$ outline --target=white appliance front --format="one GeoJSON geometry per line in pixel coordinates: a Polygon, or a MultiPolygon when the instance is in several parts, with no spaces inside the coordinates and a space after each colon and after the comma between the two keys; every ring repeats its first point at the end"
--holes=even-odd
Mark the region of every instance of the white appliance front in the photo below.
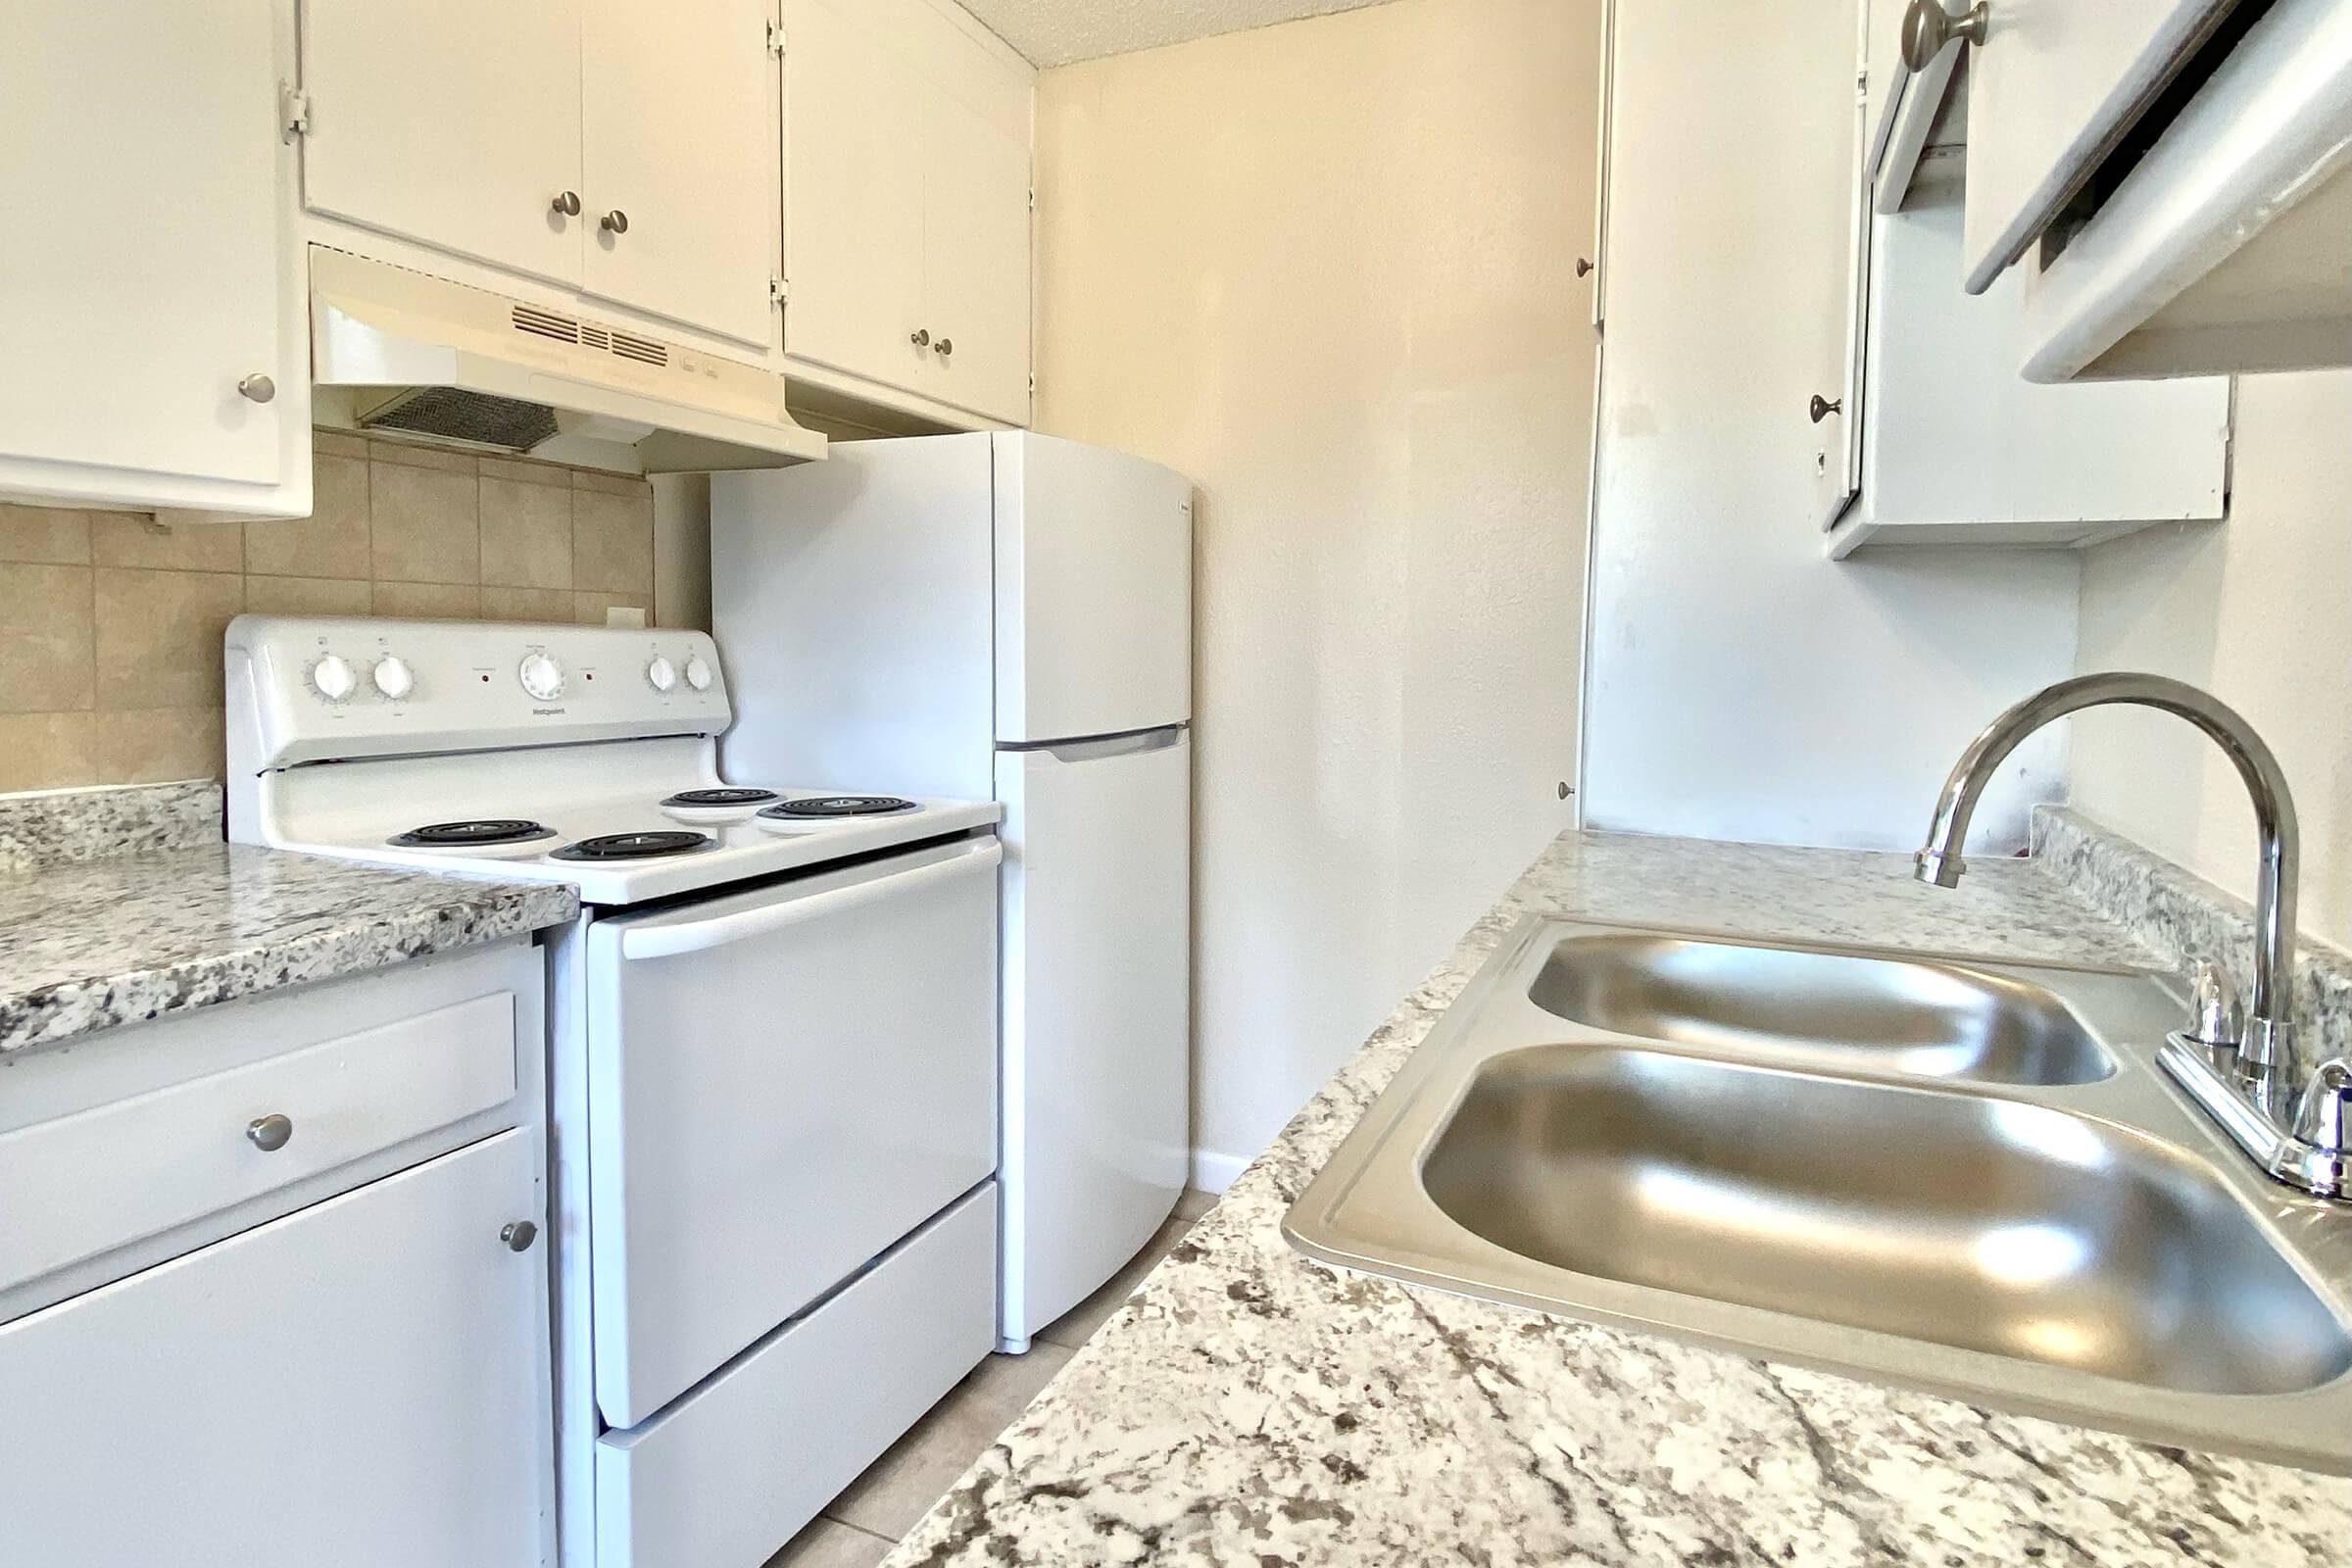
{"type": "Polygon", "coordinates": [[[1189,1141],[1190,745],[1181,728],[1137,736],[999,754],[998,792],[1005,812],[1004,1019],[1004,1343],[1014,1349],[1091,1293],[1146,1245],[1170,1211],[1186,1180],[1189,1141]]]}
{"type": "Polygon", "coordinates": [[[1155,464],[1116,452],[1024,432],[993,435],[995,463],[996,737],[1003,744],[1017,745],[1126,733],[1186,723],[1191,717],[1193,538],[1193,491],[1189,479],[1155,464]]]}
{"type": "Polygon", "coordinates": [[[595,1393],[609,1425],[633,1427],[843,1281],[991,1173],[996,1161],[997,843],[981,838],[939,845],[692,905],[598,920],[588,928],[587,1077],[595,1393]]]}
{"type": "Polygon", "coordinates": [[[719,745],[732,777],[790,778],[809,788],[971,798],[989,793],[993,719],[993,448],[987,434],[839,443],[831,460],[795,469],[712,475],[711,532],[713,623],[725,632],[724,661],[739,721],[719,745]]]}

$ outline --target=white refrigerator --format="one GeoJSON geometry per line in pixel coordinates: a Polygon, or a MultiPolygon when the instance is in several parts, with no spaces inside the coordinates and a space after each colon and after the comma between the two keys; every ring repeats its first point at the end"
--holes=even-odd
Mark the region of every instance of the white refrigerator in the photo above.
{"type": "Polygon", "coordinates": [[[1183,475],[1139,459],[1023,431],[836,443],[827,460],[791,469],[715,474],[710,484],[713,624],[738,716],[720,746],[730,782],[851,792],[998,799],[1002,804],[1002,1345],[1014,1350],[1104,1282],[1152,1237],[1184,1188],[1189,1150],[1192,486],[1183,475]]]}

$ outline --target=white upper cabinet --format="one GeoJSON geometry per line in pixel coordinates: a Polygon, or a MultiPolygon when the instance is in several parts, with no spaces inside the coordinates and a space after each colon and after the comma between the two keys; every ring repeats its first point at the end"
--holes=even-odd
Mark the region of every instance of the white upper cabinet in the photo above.
{"type": "Polygon", "coordinates": [[[2032,384],[2018,373],[2032,334],[2029,268],[1999,271],[1987,291],[1972,297],[1958,286],[1976,172],[1965,167],[1959,95],[1944,99],[1961,51],[1950,47],[1913,72],[1899,58],[1905,0],[1862,0],[1868,122],[1852,266],[1866,292],[1844,420],[1858,447],[1856,497],[1827,535],[1832,557],[1895,545],[2081,546],[2158,522],[2219,519],[2225,513],[2231,404],[2226,377],[2180,378],[2141,384],[2052,386],[2032,384]]]}
{"type": "Polygon", "coordinates": [[[953,410],[1014,425],[1029,419],[1032,69],[956,11],[921,0],[786,0],[785,100],[786,352],[797,365],[833,372],[835,389],[935,415],[953,410]]]}
{"type": "Polygon", "coordinates": [[[1964,288],[1980,294],[2041,234],[2185,61],[2229,0],[2104,0],[2034,4],[2028,0],[1988,7],[1985,44],[1973,54],[1968,89],[1971,135],[1962,258],[1964,288]]]}
{"type": "Polygon", "coordinates": [[[790,292],[785,313],[785,349],[799,359],[893,386],[910,385],[924,371],[929,343],[921,313],[925,274],[923,81],[901,60],[861,0],[786,0],[785,250],[790,292]]]}
{"type": "Polygon", "coordinates": [[[585,0],[581,144],[585,289],[591,294],[760,346],[773,337],[772,280],[779,257],[778,70],[769,42],[774,0],[705,0],[682,6],[646,6],[642,0],[585,0]]]}
{"type": "MultiPolygon", "coordinates": [[[[2352,366],[2352,0],[2139,0],[2111,4],[1988,2],[1983,20],[1933,59],[1909,64],[1947,71],[1966,48],[1967,176],[1960,284],[1982,294],[2013,265],[2028,278],[2020,369],[2030,379],[2138,378],[2352,366]]],[[[1911,0],[1929,34],[1943,0],[1911,0]]]]}
{"type": "Polygon", "coordinates": [[[311,509],[306,317],[289,229],[293,153],[279,137],[276,85],[291,38],[278,35],[267,5],[194,6],[156,0],[94,5],[13,5],[0,66],[0,196],[14,220],[0,265],[0,496],[74,504],[299,516],[311,509]]]}
{"type": "Polygon", "coordinates": [[[1025,134],[1017,139],[956,97],[941,92],[928,102],[923,302],[934,339],[921,389],[943,402],[1019,425],[1028,423],[1031,352],[1031,151],[1025,134]]]}
{"type": "Polygon", "coordinates": [[[315,210],[515,271],[570,285],[581,280],[581,218],[564,210],[582,203],[582,34],[579,0],[506,0],[485,7],[476,0],[302,0],[302,81],[314,108],[302,154],[304,200],[315,210]]]}
{"type": "Polygon", "coordinates": [[[775,338],[771,285],[778,268],[777,65],[770,43],[775,0],[701,0],[690,6],[651,7],[622,0],[518,0],[486,7],[467,0],[302,0],[303,76],[310,121],[304,147],[304,194],[311,211],[766,350],[775,338]]]}

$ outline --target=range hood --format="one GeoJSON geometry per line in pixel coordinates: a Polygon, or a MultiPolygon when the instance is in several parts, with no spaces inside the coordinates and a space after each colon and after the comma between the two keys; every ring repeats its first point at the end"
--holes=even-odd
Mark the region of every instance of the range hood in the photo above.
{"type": "Polygon", "coordinates": [[[797,423],[785,410],[786,383],[777,374],[632,330],[319,246],[310,251],[313,376],[318,422],[434,440],[474,450],[525,454],[566,464],[647,473],[778,467],[824,457],[827,438],[797,423]]]}

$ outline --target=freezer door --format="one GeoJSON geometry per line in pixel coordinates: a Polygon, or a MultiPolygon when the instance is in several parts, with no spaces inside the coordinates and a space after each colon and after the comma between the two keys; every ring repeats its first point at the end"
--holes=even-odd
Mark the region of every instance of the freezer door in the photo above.
{"type": "Polygon", "coordinates": [[[711,476],[712,615],[737,720],[721,742],[722,765],[729,778],[776,780],[797,788],[975,798],[989,793],[993,721],[993,455],[989,435],[977,434],[841,443],[834,457],[791,469],[711,476]]]}
{"type": "Polygon", "coordinates": [[[1117,734],[1188,722],[1191,710],[1192,540],[1193,493],[1189,479],[1139,458],[1025,432],[996,434],[996,735],[1001,744],[1022,744],[1117,734]]]}
{"type": "Polygon", "coordinates": [[[1004,885],[1004,1140],[1000,1175],[1004,1197],[1004,1340],[1016,1347],[1098,1288],[1148,1242],[1182,1191],[1188,1164],[1190,1000],[1190,746],[1184,731],[1165,730],[1117,741],[1000,754],[997,777],[1007,852],[1004,885]]]}
{"type": "Polygon", "coordinates": [[[982,838],[949,843],[745,893],[595,922],[590,929],[588,1054],[595,1384],[599,1408],[612,1427],[636,1425],[846,1278],[990,1173],[995,1154],[997,843],[982,838]]]}

